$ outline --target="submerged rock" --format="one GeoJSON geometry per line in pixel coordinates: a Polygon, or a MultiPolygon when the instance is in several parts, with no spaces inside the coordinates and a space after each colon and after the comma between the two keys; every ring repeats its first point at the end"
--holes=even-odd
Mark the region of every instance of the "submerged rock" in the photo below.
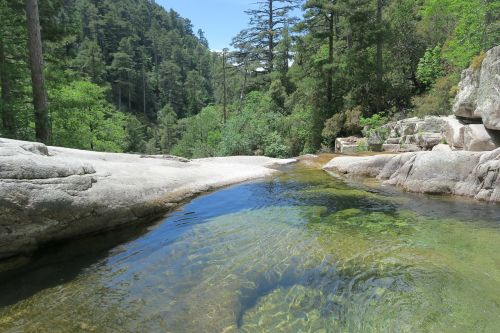
{"type": "Polygon", "coordinates": [[[363,176],[376,177],[386,184],[399,186],[406,190],[411,192],[437,194],[449,194],[473,197],[479,200],[494,202],[500,202],[500,148],[490,152],[451,151],[442,150],[407,153],[396,155],[384,155],[364,157],[336,157],[323,167],[328,171],[335,171],[345,174],[363,176]]]}
{"type": "Polygon", "coordinates": [[[195,160],[188,162],[180,159],[161,156],[160,158],[144,157],[137,155],[101,153],[46,146],[42,144],[0,139],[0,258],[34,250],[44,243],[106,230],[139,220],[158,218],[181,201],[198,193],[234,183],[269,175],[277,171],[270,168],[274,164],[290,163],[295,160],[281,160],[262,157],[231,157],[195,160]]]}

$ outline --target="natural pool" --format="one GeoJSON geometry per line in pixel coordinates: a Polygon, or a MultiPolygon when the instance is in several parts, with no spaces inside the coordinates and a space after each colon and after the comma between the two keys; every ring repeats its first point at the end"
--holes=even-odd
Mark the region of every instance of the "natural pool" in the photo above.
{"type": "Polygon", "coordinates": [[[153,226],[122,230],[73,242],[40,252],[21,273],[0,275],[0,332],[327,332],[500,332],[500,206],[455,199],[404,194],[393,189],[348,183],[334,178],[319,170],[292,167],[285,174],[268,179],[233,186],[195,199],[153,226]]]}

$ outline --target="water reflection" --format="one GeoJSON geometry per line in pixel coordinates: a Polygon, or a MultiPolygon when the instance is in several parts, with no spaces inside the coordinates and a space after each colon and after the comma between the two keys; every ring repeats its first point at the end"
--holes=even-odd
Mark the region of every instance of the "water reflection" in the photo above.
{"type": "Polygon", "coordinates": [[[500,262],[497,254],[500,249],[500,206],[415,195],[403,194],[391,188],[346,183],[328,176],[320,171],[296,169],[276,178],[234,186],[196,199],[155,225],[98,236],[41,253],[21,275],[5,276],[1,285],[0,331],[11,332],[23,331],[62,332],[87,331],[102,332],[446,332],[495,331],[500,325],[500,262]]]}

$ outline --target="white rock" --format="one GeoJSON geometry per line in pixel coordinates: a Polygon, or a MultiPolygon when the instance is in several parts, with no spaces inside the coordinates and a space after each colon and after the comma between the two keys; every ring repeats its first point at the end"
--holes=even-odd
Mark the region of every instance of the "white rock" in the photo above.
{"type": "Polygon", "coordinates": [[[439,144],[435,146],[434,146],[432,150],[433,151],[452,151],[452,149],[449,145],[445,144],[439,144]]]}
{"type": "Polygon", "coordinates": [[[468,151],[490,151],[496,149],[497,147],[492,136],[490,134],[482,124],[473,124],[465,126],[464,132],[464,149],[468,151]]]}
{"type": "Polygon", "coordinates": [[[459,88],[453,107],[453,111],[456,116],[469,119],[481,119],[485,127],[492,130],[500,130],[500,46],[496,46],[487,52],[483,61],[480,69],[469,68],[463,71],[459,88]]]}
{"type": "Polygon", "coordinates": [[[89,233],[112,229],[128,223],[161,217],[171,208],[183,200],[196,194],[219,187],[272,174],[278,171],[270,168],[277,164],[294,162],[296,160],[282,160],[263,157],[229,157],[194,160],[189,162],[168,158],[142,158],[138,155],[101,153],[45,146],[26,142],[0,139],[0,258],[34,250],[41,244],[89,233]]]}
{"type": "Polygon", "coordinates": [[[500,203],[500,148],[490,152],[448,151],[431,151],[407,153],[396,155],[383,155],[364,157],[347,157],[335,158],[325,165],[324,169],[331,172],[337,171],[343,174],[377,177],[378,179],[385,180],[385,184],[396,185],[410,192],[441,194],[452,194],[472,197],[481,200],[500,203]]]}
{"type": "Polygon", "coordinates": [[[455,116],[450,116],[444,119],[445,121],[442,129],[442,133],[446,141],[452,148],[461,149],[464,147],[464,133],[465,125],[460,122],[455,116]]]}

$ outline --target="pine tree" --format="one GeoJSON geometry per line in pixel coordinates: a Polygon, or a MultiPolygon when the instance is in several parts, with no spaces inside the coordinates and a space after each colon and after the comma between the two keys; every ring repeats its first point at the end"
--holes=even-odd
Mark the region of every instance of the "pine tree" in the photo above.
{"type": "Polygon", "coordinates": [[[47,94],[45,86],[44,65],[43,61],[42,42],[39,15],[38,4],[38,0],[25,0],[28,36],[28,45],[30,65],[32,81],[33,98],[33,102],[35,113],[35,125],[36,139],[46,143],[50,143],[51,133],[49,119],[47,94]]]}

